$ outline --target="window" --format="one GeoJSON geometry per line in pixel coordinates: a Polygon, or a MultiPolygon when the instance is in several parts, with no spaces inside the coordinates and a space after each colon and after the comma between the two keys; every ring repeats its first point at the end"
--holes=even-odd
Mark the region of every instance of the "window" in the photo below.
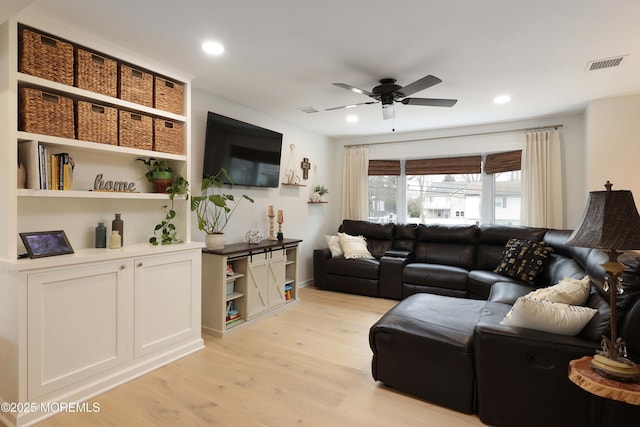
{"type": "Polygon", "coordinates": [[[400,161],[370,160],[369,165],[368,193],[369,199],[369,221],[381,223],[397,222],[398,185],[398,181],[401,170],[401,166],[400,161]]]}
{"type": "Polygon", "coordinates": [[[408,217],[406,222],[414,223],[472,224],[480,221],[480,208],[482,188],[481,174],[442,174],[440,175],[413,175],[407,176],[407,209],[408,217]]]}
{"type": "Polygon", "coordinates": [[[505,225],[520,225],[521,189],[521,151],[513,151],[511,152],[491,154],[486,157],[484,171],[493,181],[494,204],[493,223],[505,225]]]}
{"type": "Polygon", "coordinates": [[[521,171],[513,171],[493,174],[494,184],[495,203],[494,220],[494,224],[511,225],[520,225],[521,197],[521,171]]]}
{"type": "Polygon", "coordinates": [[[481,156],[411,160],[404,161],[404,174],[402,170],[402,161],[387,161],[371,160],[369,167],[369,220],[375,222],[464,224],[485,223],[520,225],[520,184],[521,180],[520,163],[521,151],[486,155],[483,169],[481,156]]]}

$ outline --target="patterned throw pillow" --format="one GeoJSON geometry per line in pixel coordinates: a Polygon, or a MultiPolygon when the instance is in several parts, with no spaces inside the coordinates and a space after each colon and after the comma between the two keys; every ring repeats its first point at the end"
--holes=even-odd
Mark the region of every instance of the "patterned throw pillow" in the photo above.
{"type": "Polygon", "coordinates": [[[494,272],[517,279],[532,285],[536,277],[544,268],[553,249],[544,245],[544,243],[518,239],[513,238],[508,241],[503,252],[501,260],[494,272]]]}

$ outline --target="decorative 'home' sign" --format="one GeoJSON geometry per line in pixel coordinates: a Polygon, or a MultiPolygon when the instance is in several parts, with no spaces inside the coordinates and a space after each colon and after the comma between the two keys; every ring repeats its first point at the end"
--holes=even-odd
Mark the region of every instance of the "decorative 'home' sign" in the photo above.
{"type": "Polygon", "coordinates": [[[136,192],[135,182],[118,181],[110,181],[112,180],[104,181],[103,178],[103,174],[98,174],[94,181],[94,191],[102,191],[125,192],[136,192]]]}

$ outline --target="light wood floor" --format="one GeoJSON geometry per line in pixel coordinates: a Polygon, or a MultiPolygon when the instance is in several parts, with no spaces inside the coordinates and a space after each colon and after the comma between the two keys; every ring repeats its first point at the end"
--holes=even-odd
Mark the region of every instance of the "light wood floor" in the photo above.
{"type": "Polygon", "coordinates": [[[368,331],[370,326],[396,303],[387,300],[323,291],[309,287],[301,289],[301,301],[277,314],[221,339],[205,335],[205,349],[96,397],[90,401],[100,403],[100,413],[66,413],[57,415],[39,424],[46,427],[105,426],[200,426],[212,425],[246,427],[263,426],[413,426],[455,427],[484,426],[477,417],[454,412],[388,389],[373,381],[370,370],[371,354],[368,344],[368,331]]]}

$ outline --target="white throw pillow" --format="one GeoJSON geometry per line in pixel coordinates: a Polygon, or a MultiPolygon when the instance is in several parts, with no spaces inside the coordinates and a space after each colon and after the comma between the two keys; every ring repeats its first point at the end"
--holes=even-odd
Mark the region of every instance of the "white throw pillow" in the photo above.
{"type": "Polygon", "coordinates": [[[365,238],[362,236],[354,236],[344,233],[338,233],[338,235],[341,247],[344,253],[344,259],[355,259],[359,258],[372,259],[374,258],[368,250],[365,238]]]}
{"type": "Polygon", "coordinates": [[[528,297],[543,300],[575,305],[583,305],[586,303],[589,296],[590,288],[590,280],[589,276],[585,276],[583,279],[565,278],[555,285],[535,290],[526,295],[528,297]]]}
{"type": "Polygon", "coordinates": [[[504,325],[521,327],[564,335],[575,336],[582,330],[593,317],[597,313],[596,309],[547,301],[543,301],[525,296],[519,298],[511,309],[500,323],[504,325]]]}
{"type": "Polygon", "coordinates": [[[336,236],[326,235],[325,238],[326,240],[331,253],[332,257],[339,257],[343,256],[343,252],[342,248],[340,244],[339,238],[336,234],[336,236]]]}

